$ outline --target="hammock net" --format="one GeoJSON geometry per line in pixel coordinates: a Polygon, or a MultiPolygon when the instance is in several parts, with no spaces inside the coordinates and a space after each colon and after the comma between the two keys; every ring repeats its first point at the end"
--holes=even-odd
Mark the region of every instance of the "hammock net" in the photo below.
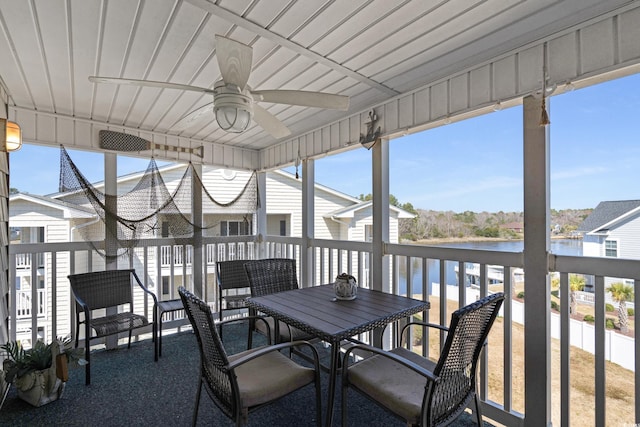
{"type": "Polygon", "coordinates": [[[104,248],[93,245],[95,250],[102,255],[123,255],[136,246],[140,239],[157,238],[179,238],[192,237],[196,231],[206,234],[208,230],[218,227],[222,218],[226,215],[242,215],[245,220],[257,211],[259,204],[256,172],[251,173],[245,182],[237,183],[224,189],[206,188],[191,162],[184,169],[184,173],[178,182],[172,181],[172,190],[169,190],[154,159],[151,159],[146,170],[134,185],[118,185],[118,195],[107,195],[87,180],[72,161],[65,148],[61,146],[59,190],[64,195],[60,199],[74,206],[96,214],[99,220],[86,221],[75,227],[85,241],[93,243],[97,242],[104,243],[104,248]],[[193,197],[201,193],[202,207],[202,223],[193,219],[192,212],[193,197]],[[229,196],[229,187],[237,193],[229,196]],[[212,195],[220,193],[217,198],[212,195]]]}

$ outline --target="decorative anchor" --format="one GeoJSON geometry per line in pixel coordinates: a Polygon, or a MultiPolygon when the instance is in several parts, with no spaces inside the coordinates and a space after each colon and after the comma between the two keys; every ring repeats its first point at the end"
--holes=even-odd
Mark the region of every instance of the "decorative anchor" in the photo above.
{"type": "Polygon", "coordinates": [[[367,135],[360,134],[360,142],[362,146],[369,150],[374,146],[379,139],[381,130],[379,125],[374,132],[374,128],[376,124],[378,119],[376,114],[374,110],[369,111],[369,118],[365,123],[367,127],[367,135]]]}

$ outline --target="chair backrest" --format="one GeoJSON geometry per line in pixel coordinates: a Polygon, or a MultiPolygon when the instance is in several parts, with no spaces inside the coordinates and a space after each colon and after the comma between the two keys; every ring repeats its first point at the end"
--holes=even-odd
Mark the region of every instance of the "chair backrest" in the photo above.
{"type": "Polygon", "coordinates": [[[423,417],[423,425],[446,425],[450,418],[455,418],[469,403],[475,397],[477,364],[481,351],[504,299],[504,293],[495,293],[479,300],[455,311],[452,315],[445,345],[433,373],[441,379],[436,383],[431,383],[425,395],[423,417]]]}
{"type": "Polygon", "coordinates": [[[238,411],[238,399],[236,399],[238,387],[233,374],[227,369],[228,357],[217,330],[209,305],[181,286],[178,291],[191,324],[199,346],[201,366],[201,376],[211,398],[227,416],[235,419],[238,411]]]}
{"type": "Polygon", "coordinates": [[[244,266],[247,260],[231,260],[229,261],[221,261],[217,262],[217,281],[220,288],[225,290],[230,289],[249,288],[250,284],[244,266]]]}
{"type": "Polygon", "coordinates": [[[294,259],[280,258],[271,258],[245,262],[244,266],[249,280],[252,296],[261,296],[298,288],[298,284],[296,270],[296,262],[294,259]]]}
{"type": "Polygon", "coordinates": [[[132,280],[138,280],[134,270],[110,270],[68,275],[74,295],[85,303],[92,310],[116,306],[126,304],[130,304],[130,308],[133,309],[133,289],[132,280]]]}

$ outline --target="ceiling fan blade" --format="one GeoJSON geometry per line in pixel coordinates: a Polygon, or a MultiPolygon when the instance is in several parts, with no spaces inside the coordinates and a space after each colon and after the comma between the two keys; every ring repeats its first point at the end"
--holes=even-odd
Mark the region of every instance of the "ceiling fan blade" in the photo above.
{"type": "Polygon", "coordinates": [[[244,44],[216,34],[216,55],[223,81],[227,84],[232,84],[238,87],[242,91],[247,83],[251,72],[252,62],[252,48],[244,44]]]}
{"type": "Polygon", "coordinates": [[[322,108],[342,110],[347,110],[349,106],[349,97],[345,96],[319,92],[302,91],[292,90],[259,90],[255,91],[250,91],[255,101],[260,101],[283,104],[322,108]]]}
{"type": "Polygon", "coordinates": [[[209,116],[209,120],[212,120],[214,118],[213,111],[213,101],[200,107],[190,112],[178,120],[170,129],[176,131],[181,131],[186,129],[201,121],[203,117],[209,116]]]}
{"type": "Polygon", "coordinates": [[[255,104],[253,106],[253,120],[266,131],[275,138],[282,138],[291,134],[290,130],[279,120],[265,109],[255,104]]]}
{"type": "Polygon", "coordinates": [[[130,79],[110,77],[94,76],[89,76],[89,81],[95,83],[103,83],[116,84],[151,87],[156,87],[166,89],[174,89],[207,93],[213,94],[215,90],[195,86],[180,84],[147,80],[130,79]]]}

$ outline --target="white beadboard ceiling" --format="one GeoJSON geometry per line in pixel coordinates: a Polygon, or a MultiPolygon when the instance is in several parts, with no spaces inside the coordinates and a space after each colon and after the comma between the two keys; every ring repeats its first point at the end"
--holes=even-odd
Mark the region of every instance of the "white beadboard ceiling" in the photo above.
{"type": "MultiPolygon", "coordinates": [[[[42,144],[66,143],[79,147],[83,144],[71,141],[74,135],[55,125],[69,119],[101,128],[172,135],[200,144],[259,153],[358,113],[364,113],[375,106],[535,42],[635,2],[626,0],[219,0],[0,0],[0,83],[6,93],[10,117],[29,117],[31,111],[48,120],[25,120],[26,139],[42,144]],[[212,118],[199,126],[178,132],[171,128],[185,114],[211,101],[211,96],[172,89],[94,84],[87,81],[89,75],[156,80],[211,88],[220,75],[216,59],[215,34],[220,34],[252,46],[254,59],[249,85],[254,89],[292,89],[329,92],[349,96],[352,101],[348,112],[261,103],[291,129],[292,136],[278,141],[254,125],[241,135],[222,132],[212,118]],[[59,132],[56,138],[46,136],[46,132],[59,132]]],[[[95,141],[86,144],[95,149],[95,141]]]]}

